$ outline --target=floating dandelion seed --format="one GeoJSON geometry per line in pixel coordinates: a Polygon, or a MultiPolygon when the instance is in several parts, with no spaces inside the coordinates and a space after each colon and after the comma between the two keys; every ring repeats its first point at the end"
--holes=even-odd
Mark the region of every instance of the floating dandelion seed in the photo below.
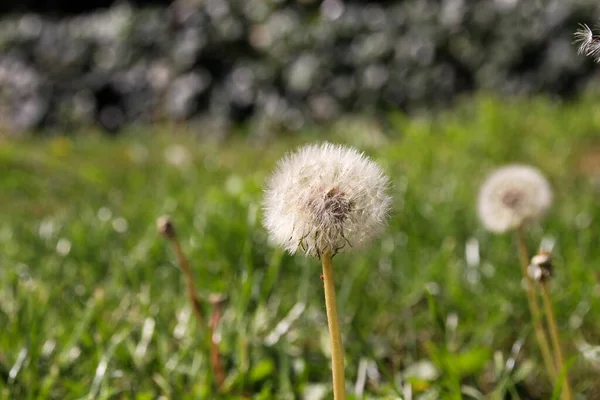
{"type": "Polygon", "coordinates": [[[586,56],[590,56],[594,58],[596,62],[600,62],[600,38],[594,34],[592,30],[588,26],[584,24],[580,24],[580,28],[574,33],[574,43],[579,44],[578,54],[582,54],[586,56]]]}
{"type": "Polygon", "coordinates": [[[517,228],[527,221],[538,219],[544,215],[551,205],[552,201],[552,190],[546,178],[535,168],[523,165],[510,165],[497,170],[488,177],[480,189],[478,200],[478,213],[483,224],[488,230],[499,233],[517,228]]]}
{"type": "Polygon", "coordinates": [[[267,185],[264,202],[265,215],[264,223],[274,241],[293,254],[300,248],[309,256],[318,256],[328,250],[333,254],[365,243],[384,229],[391,202],[391,197],[387,194],[388,180],[379,166],[355,149],[328,143],[318,145],[308,145],[281,160],[267,185]]]}

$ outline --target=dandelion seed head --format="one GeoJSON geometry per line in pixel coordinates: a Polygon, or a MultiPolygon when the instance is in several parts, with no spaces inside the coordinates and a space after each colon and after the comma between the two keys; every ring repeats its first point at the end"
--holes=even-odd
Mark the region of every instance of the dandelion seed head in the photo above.
{"type": "Polygon", "coordinates": [[[574,39],[575,37],[574,43],[579,43],[578,54],[586,54],[588,49],[589,45],[593,43],[593,33],[591,29],[585,24],[580,24],[580,28],[574,32],[574,39]]]}
{"type": "Polygon", "coordinates": [[[263,204],[265,213],[264,222],[272,240],[293,254],[299,249],[308,255],[317,257],[329,250],[332,254],[365,244],[384,229],[392,200],[388,194],[389,180],[380,167],[363,154],[352,148],[328,143],[315,145],[307,145],[288,155],[281,160],[266,186],[263,204]]]}
{"type": "Polygon", "coordinates": [[[586,56],[590,56],[594,58],[596,62],[600,62],[600,39],[596,36],[588,25],[584,24],[580,24],[580,28],[574,32],[574,43],[579,45],[578,50],[578,54],[582,54],[586,56]]]}
{"type": "Polygon", "coordinates": [[[551,205],[553,196],[551,188],[545,177],[535,168],[523,165],[509,165],[493,172],[481,186],[478,197],[478,214],[485,228],[493,232],[501,233],[516,228],[527,221],[539,219],[545,214],[551,205]]]}

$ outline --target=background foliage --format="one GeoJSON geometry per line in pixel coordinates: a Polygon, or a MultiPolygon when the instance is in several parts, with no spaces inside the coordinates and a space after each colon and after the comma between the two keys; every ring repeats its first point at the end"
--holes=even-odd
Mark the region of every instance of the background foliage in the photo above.
{"type": "Polygon", "coordinates": [[[38,129],[74,130],[96,124],[113,133],[135,122],[191,120],[208,135],[222,135],[233,123],[248,122],[252,128],[248,132],[258,136],[271,129],[301,131],[313,122],[331,121],[347,113],[385,114],[389,110],[426,111],[451,105],[459,94],[480,91],[519,95],[542,92],[563,97],[579,93],[595,76],[591,60],[577,56],[572,34],[581,22],[593,25],[600,16],[596,0],[493,0],[483,2],[466,0],[346,1],[181,0],[160,6],[153,2],[138,2],[87,2],[86,13],[66,0],[56,0],[43,5],[33,0],[27,3],[15,2],[0,21],[0,129],[17,132],[38,129]]]}

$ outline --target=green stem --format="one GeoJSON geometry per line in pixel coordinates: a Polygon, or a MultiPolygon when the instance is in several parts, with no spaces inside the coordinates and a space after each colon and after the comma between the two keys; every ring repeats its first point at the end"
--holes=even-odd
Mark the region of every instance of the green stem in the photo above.
{"type": "Polygon", "coordinates": [[[516,231],[516,239],[519,255],[522,273],[526,280],[528,304],[533,319],[536,338],[538,343],[547,372],[551,379],[556,379],[557,373],[555,363],[550,351],[550,348],[546,333],[543,326],[539,304],[535,291],[534,283],[529,275],[527,270],[530,263],[524,232],[522,227],[518,227],[516,231]]]}
{"type": "MultiPolygon", "coordinates": [[[[547,321],[549,327],[551,340],[554,348],[558,371],[563,371],[565,365],[559,338],[557,325],[553,306],[550,297],[548,287],[546,282],[541,282],[542,295],[547,321]]],[[[565,372],[565,376],[562,389],[563,397],[564,400],[572,400],[572,392],[567,373],[565,372]]]]}
{"type": "Polygon", "coordinates": [[[344,367],[344,356],[337,309],[333,270],[332,257],[331,252],[325,252],[321,256],[325,294],[326,308],[329,327],[331,345],[332,359],[332,369],[334,397],[335,400],[346,400],[345,388],[344,367]]]}

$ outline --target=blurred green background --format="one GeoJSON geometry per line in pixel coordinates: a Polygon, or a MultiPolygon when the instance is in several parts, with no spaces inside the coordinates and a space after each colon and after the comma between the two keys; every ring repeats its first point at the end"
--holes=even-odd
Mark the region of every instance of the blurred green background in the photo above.
{"type": "Polygon", "coordinates": [[[600,304],[598,228],[600,184],[600,97],[588,95],[569,103],[540,97],[508,100],[479,95],[437,115],[417,117],[392,112],[385,127],[371,119],[354,116],[292,136],[258,140],[239,135],[222,142],[202,140],[202,133],[179,125],[132,128],[112,140],[90,129],[76,135],[0,140],[0,396],[7,399],[296,398],[331,398],[328,337],[319,262],[299,255],[292,257],[271,246],[261,225],[261,186],[279,158],[302,143],[325,140],[357,146],[378,162],[391,177],[394,202],[388,231],[367,250],[336,256],[338,297],[346,355],[347,384],[351,398],[466,399],[498,398],[550,399],[554,389],[544,374],[531,326],[512,237],[485,233],[476,218],[476,190],[489,171],[510,161],[536,165],[550,180],[557,196],[549,216],[526,233],[531,252],[544,240],[555,241],[555,277],[550,284],[570,368],[569,373],[579,399],[599,398],[600,304]],[[227,378],[225,392],[218,395],[211,376],[206,344],[191,312],[175,255],[156,231],[155,220],[161,214],[171,214],[192,266],[200,295],[222,292],[229,297],[218,331],[227,378]]]}

